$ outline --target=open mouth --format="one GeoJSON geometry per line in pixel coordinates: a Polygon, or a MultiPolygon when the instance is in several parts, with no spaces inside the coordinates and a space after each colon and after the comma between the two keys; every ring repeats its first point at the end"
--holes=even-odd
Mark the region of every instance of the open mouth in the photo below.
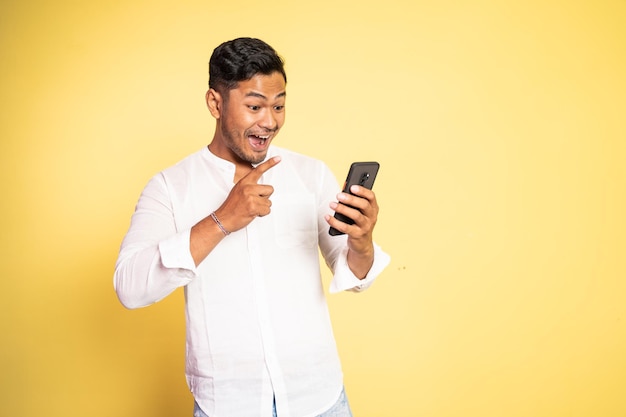
{"type": "Polygon", "coordinates": [[[249,134],[248,137],[250,143],[253,149],[258,150],[264,150],[268,141],[271,136],[272,135],[257,135],[249,134]]]}

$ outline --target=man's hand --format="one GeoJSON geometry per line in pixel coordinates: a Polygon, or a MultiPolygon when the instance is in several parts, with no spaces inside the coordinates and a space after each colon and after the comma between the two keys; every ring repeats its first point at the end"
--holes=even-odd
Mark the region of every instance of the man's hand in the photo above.
{"type": "Polygon", "coordinates": [[[348,254],[348,262],[351,269],[356,276],[360,278],[364,278],[371,267],[373,260],[374,251],[373,242],[373,230],[377,220],[379,209],[374,192],[361,186],[353,185],[350,190],[353,195],[341,192],[337,197],[340,203],[331,202],[330,208],[354,220],[354,225],[349,225],[336,219],[332,216],[327,216],[326,219],[330,226],[348,235],[348,246],[350,250],[348,254]]]}
{"type": "MultiPolygon", "coordinates": [[[[280,157],[274,157],[259,165],[239,180],[235,185],[222,205],[214,212],[225,231],[233,232],[245,227],[257,217],[264,216],[270,213],[271,202],[269,198],[275,189],[269,185],[258,184],[260,177],[271,168],[280,162],[280,157]]],[[[212,217],[208,216],[192,227],[190,237],[190,252],[197,267],[225,236],[212,217]]]]}
{"type": "Polygon", "coordinates": [[[247,174],[237,182],[222,205],[214,212],[226,230],[233,232],[241,229],[245,227],[257,217],[262,217],[270,213],[271,203],[270,197],[275,189],[270,185],[257,184],[259,180],[264,173],[276,165],[280,162],[280,157],[273,157],[254,168],[247,174]]]}

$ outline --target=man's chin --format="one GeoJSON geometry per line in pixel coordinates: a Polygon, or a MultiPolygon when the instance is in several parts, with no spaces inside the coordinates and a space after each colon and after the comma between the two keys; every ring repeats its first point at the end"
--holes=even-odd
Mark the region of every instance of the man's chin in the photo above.
{"type": "Polygon", "coordinates": [[[261,155],[255,155],[255,157],[254,159],[250,161],[253,165],[256,165],[261,163],[265,160],[267,156],[267,152],[266,152],[261,155]]]}
{"type": "Polygon", "coordinates": [[[248,149],[247,153],[248,159],[247,157],[248,162],[249,162],[253,164],[258,164],[262,162],[266,159],[269,148],[269,143],[267,143],[264,147],[260,149],[256,149],[252,148],[248,149]]]}
{"type": "Polygon", "coordinates": [[[240,158],[246,162],[255,165],[262,163],[266,158],[267,156],[267,151],[263,151],[265,152],[252,152],[245,155],[240,155],[240,158]]]}

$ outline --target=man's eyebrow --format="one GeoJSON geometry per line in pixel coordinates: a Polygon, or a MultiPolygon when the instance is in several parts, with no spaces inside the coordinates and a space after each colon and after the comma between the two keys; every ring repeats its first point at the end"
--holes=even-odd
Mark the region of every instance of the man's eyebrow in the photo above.
{"type": "MultiPolygon", "coordinates": [[[[246,97],[256,97],[264,100],[267,101],[267,97],[259,92],[252,91],[245,94],[246,97]]],[[[275,98],[287,97],[286,96],[286,92],[284,91],[278,94],[277,94],[275,98]]]]}

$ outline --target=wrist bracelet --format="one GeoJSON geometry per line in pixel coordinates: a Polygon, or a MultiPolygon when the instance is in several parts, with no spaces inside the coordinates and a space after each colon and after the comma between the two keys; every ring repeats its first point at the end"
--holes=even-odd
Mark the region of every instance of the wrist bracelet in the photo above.
{"type": "Polygon", "coordinates": [[[228,236],[231,232],[230,232],[226,230],[218,219],[214,212],[213,211],[210,215],[224,235],[224,236],[228,236]]]}

